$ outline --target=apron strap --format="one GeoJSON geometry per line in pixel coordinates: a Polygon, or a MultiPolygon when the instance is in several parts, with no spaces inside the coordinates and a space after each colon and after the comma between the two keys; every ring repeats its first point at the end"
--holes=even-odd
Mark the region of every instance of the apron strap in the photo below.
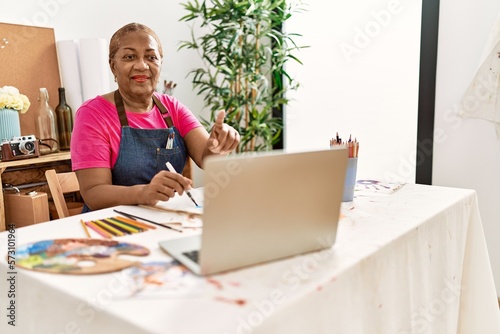
{"type": "Polygon", "coordinates": [[[121,95],[117,89],[114,93],[115,104],[116,106],[120,122],[122,127],[127,126],[128,126],[128,122],[125,111],[123,100],[121,95]]]}
{"type": "MultiPolygon", "coordinates": [[[[115,104],[117,109],[118,114],[121,126],[123,127],[129,125],[127,119],[122,96],[117,89],[114,93],[115,104]]],[[[153,95],[153,101],[160,111],[165,122],[169,128],[173,127],[173,123],[167,109],[155,95],[153,95]]]]}
{"type": "Polygon", "coordinates": [[[161,112],[164,119],[166,123],[169,128],[173,127],[173,123],[170,115],[167,109],[159,99],[154,95],[152,96],[153,100],[153,101],[161,112]]]}

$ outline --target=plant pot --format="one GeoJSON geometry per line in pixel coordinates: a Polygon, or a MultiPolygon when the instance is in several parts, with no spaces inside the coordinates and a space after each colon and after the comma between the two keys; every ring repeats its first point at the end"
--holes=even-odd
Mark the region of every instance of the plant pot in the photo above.
{"type": "Polygon", "coordinates": [[[4,108],[0,110],[0,142],[4,140],[11,140],[13,137],[17,137],[21,136],[20,119],[19,112],[13,109],[4,108]]]}

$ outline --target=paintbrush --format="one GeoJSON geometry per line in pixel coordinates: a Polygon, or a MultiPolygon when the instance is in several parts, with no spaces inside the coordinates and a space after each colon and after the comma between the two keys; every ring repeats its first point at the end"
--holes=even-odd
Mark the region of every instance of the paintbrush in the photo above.
{"type": "MultiPolygon", "coordinates": [[[[192,195],[189,190],[185,190],[186,193],[193,203],[198,207],[200,207],[194,199],[192,195]]],[[[170,162],[166,162],[166,166],[170,172],[177,173],[175,169],[171,164],[170,162]]]]}

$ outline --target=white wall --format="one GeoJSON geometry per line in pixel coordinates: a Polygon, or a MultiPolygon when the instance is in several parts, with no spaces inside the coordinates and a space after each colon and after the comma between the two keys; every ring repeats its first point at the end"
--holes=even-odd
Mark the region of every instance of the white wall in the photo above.
{"type": "Polygon", "coordinates": [[[460,118],[456,116],[457,106],[480,64],[492,26],[500,12],[500,2],[496,0],[441,0],[437,77],[435,130],[442,133],[434,144],[433,184],[440,185],[476,189],[478,196],[480,210],[498,294],[500,291],[500,175],[500,139],[496,135],[493,123],[478,119],[460,118]]]}
{"type": "Polygon", "coordinates": [[[286,25],[287,31],[300,33],[304,37],[296,39],[300,44],[310,46],[296,55],[305,65],[291,63],[286,67],[302,85],[299,91],[289,95],[295,100],[286,108],[286,147],[302,149],[328,147],[329,141],[337,132],[346,140],[350,133],[360,141],[358,168],[358,178],[372,178],[380,180],[415,182],[415,170],[420,34],[421,1],[403,0],[358,0],[349,2],[311,1],[307,12],[296,16],[286,25]]]}

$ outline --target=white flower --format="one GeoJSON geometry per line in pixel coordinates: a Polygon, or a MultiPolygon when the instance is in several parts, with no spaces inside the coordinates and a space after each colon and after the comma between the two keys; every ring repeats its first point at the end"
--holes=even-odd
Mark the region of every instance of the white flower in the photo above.
{"type": "Polygon", "coordinates": [[[15,87],[11,86],[5,86],[1,88],[0,89],[0,94],[14,95],[18,95],[20,94],[19,90],[15,87]]]}
{"type": "Polygon", "coordinates": [[[26,95],[20,94],[19,90],[15,87],[11,86],[5,86],[0,88],[0,109],[13,109],[21,113],[26,113],[30,106],[30,101],[26,95]]]}

